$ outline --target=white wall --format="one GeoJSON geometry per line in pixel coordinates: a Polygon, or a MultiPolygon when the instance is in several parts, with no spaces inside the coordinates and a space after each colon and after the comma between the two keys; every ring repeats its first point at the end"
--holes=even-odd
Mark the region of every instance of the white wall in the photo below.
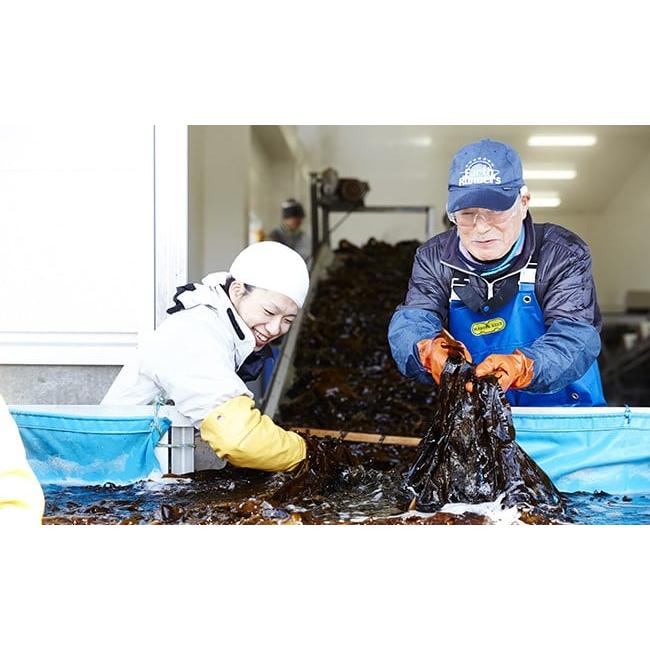
{"type": "Polygon", "coordinates": [[[190,213],[189,256],[190,281],[198,281],[208,273],[227,269],[238,252],[248,243],[249,169],[251,157],[251,126],[192,126],[189,130],[189,209],[190,213]]]}
{"type": "Polygon", "coordinates": [[[2,224],[0,254],[3,306],[0,312],[0,364],[120,364],[137,340],[137,332],[153,328],[154,317],[153,246],[154,218],[154,152],[152,127],[102,125],[63,127],[56,124],[0,128],[0,217],[2,224]]]}
{"type": "MultiPolygon", "coordinates": [[[[302,201],[308,214],[308,177],[309,165],[295,127],[266,125],[262,126],[194,126],[189,128],[189,274],[190,281],[199,281],[206,273],[227,269],[238,252],[248,244],[249,217],[252,210],[261,221],[266,234],[281,223],[281,202],[291,196],[302,201]]],[[[310,225],[308,217],[303,228],[309,233],[310,225]]]]}
{"type": "Polygon", "coordinates": [[[266,126],[252,126],[250,178],[249,196],[251,209],[261,221],[266,234],[281,224],[281,205],[284,200],[291,197],[301,202],[305,208],[306,218],[302,226],[305,231],[310,232],[309,205],[309,163],[305,158],[303,146],[299,138],[296,127],[288,126],[266,126]]]}
{"type": "Polygon", "coordinates": [[[253,126],[251,142],[251,153],[249,173],[249,200],[250,212],[255,214],[262,226],[265,233],[268,234],[270,230],[277,226],[280,220],[280,207],[276,199],[277,188],[275,188],[274,160],[272,155],[264,145],[257,130],[253,126]]]}
{"type": "MultiPolygon", "coordinates": [[[[414,145],[410,139],[411,127],[353,126],[321,127],[319,132],[314,132],[315,127],[302,129],[305,145],[320,164],[314,171],[321,171],[326,167],[334,167],[341,177],[354,177],[368,182],[371,189],[365,200],[367,206],[376,205],[426,206],[434,204],[434,185],[431,179],[436,177],[438,162],[431,147],[414,145]],[[315,150],[320,146],[320,156],[315,150]],[[393,135],[387,139],[386,133],[393,135]]],[[[371,237],[392,243],[407,239],[425,240],[426,236],[426,218],[424,213],[416,214],[405,213],[395,214],[352,213],[332,234],[332,244],[335,248],[341,239],[347,239],[357,245],[363,244],[371,237]]],[[[441,216],[445,206],[435,206],[437,215],[435,227],[436,232],[441,230],[441,216]]],[[[344,215],[335,212],[330,218],[331,226],[335,226],[344,215]]]]}
{"type": "Polygon", "coordinates": [[[611,311],[623,309],[626,290],[639,290],[650,291],[650,154],[642,160],[598,218],[593,221],[592,249],[599,299],[603,310],[611,311]]]}
{"type": "Polygon", "coordinates": [[[551,221],[567,227],[581,236],[589,245],[592,253],[594,276],[601,310],[606,312],[623,311],[625,307],[625,295],[628,290],[639,290],[650,291],[650,259],[648,255],[648,245],[650,237],[650,155],[646,155],[601,212],[592,214],[580,214],[556,219],[549,210],[534,210],[536,222],[551,221]]]}

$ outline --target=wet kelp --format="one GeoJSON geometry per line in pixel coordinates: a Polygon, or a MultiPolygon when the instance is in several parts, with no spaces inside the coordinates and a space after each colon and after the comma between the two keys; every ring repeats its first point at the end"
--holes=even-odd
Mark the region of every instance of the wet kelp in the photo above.
{"type": "Polygon", "coordinates": [[[562,497],[549,478],[515,441],[515,434],[510,407],[495,377],[476,378],[474,365],[465,360],[460,347],[448,342],[450,354],[442,375],[437,406],[432,423],[420,445],[418,455],[406,478],[405,485],[415,496],[415,507],[421,512],[433,512],[447,503],[478,503],[500,500],[503,507],[515,506],[532,517],[557,516],[563,513],[562,497]]]}
{"type": "MultiPolygon", "coordinates": [[[[486,449],[486,431],[481,429],[479,443],[463,437],[465,448],[452,437],[448,445],[458,445],[447,475],[458,480],[445,483],[431,456],[447,460],[441,444],[434,444],[443,428],[436,421],[445,415],[437,408],[432,387],[407,380],[397,371],[389,350],[386,333],[393,310],[405,295],[417,242],[403,242],[394,246],[373,240],[360,248],[342,241],[333,268],[319,286],[300,333],[295,361],[295,380],[280,408],[280,421],[285,427],[298,426],[419,436],[434,422],[420,448],[382,445],[356,444],[307,436],[308,457],[294,472],[273,474],[228,466],[220,471],[205,471],[157,483],[149,481],[129,486],[53,487],[46,489],[46,523],[89,524],[228,524],[251,525],[296,524],[472,524],[491,523],[484,514],[437,511],[426,517],[407,510],[413,491],[405,489],[404,477],[408,475],[412,487],[422,494],[418,510],[438,509],[438,503],[471,495],[482,501],[497,497],[500,486],[505,485],[509,503],[533,503],[532,479],[538,477],[520,457],[521,450],[499,439],[500,451],[486,449]],[[487,463],[503,459],[519,464],[523,486],[517,486],[514,471],[507,473],[510,482],[489,469],[487,463]],[[463,461],[466,471],[474,472],[461,491],[463,461]],[[479,487],[479,470],[488,483],[488,488],[479,487]],[[476,460],[470,455],[473,449],[480,455],[476,460]],[[430,474],[431,486],[425,480],[430,474]]],[[[494,384],[478,382],[474,400],[495,401],[494,384]]],[[[512,425],[498,427],[498,420],[489,426],[510,435],[512,425]]],[[[446,417],[457,417],[462,410],[460,405],[446,417]]],[[[480,402],[467,408],[481,408],[480,402]]]]}
{"type": "MultiPolygon", "coordinates": [[[[45,486],[46,503],[45,524],[84,525],[103,524],[142,525],[232,524],[237,525],[340,525],[349,524],[372,525],[429,525],[511,523],[549,523],[558,520],[526,511],[518,513],[516,518],[505,508],[503,517],[494,517],[494,508],[484,515],[477,505],[477,511],[449,512],[449,506],[424,517],[415,511],[407,511],[403,500],[397,498],[400,483],[410,463],[406,462],[395,466],[393,471],[371,472],[354,490],[340,488],[311,499],[298,496],[280,505],[269,500],[290,476],[228,468],[198,472],[180,481],[171,480],[161,483],[144,482],[122,487],[45,486]]],[[[600,493],[576,493],[565,495],[568,519],[575,524],[650,524],[650,494],[630,497],[600,493]]],[[[374,445],[361,445],[363,452],[353,451],[360,461],[370,466],[373,462],[374,445]]],[[[410,452],[406,460],[414,461],[410,452]]]]}
{"type": "MultiPolygon", "coordinates": [[[[549,479],[515,442],[510,409],[494,378],[475,379],[472,367],[461,358],[446,371],[445,386],[437,397],[431,387],[408,380],[397,371],[388,347],[386,333],[395,306],[403,299],[418,242],[402,242],[394,246],[372,239],[360,249],[343,240],[336,252],[337,260],[326,279],[321,281],[300,334],[295,362],[296,377],[280,408],[280,418],[286,426],[306,426],[420,436],[429,427],[415,463],[408,473],[406,484],[410,492],[418,495],[418,511],[432,512],[449,502],[477,503],[495,500],[501,496],[503,508],[515,505],[529,516],[542,507],[546,513],[561,513],[561,497],[549,479]],[[463,387],[468,378],[473,380],[477,389],[470,395],[463,387]]],[[[387,452],[396,456],[404,453],[404,449],[394,448],[387,452]]]]}
{"type": "Polygon", "coordinates": [[[227,466],[221,470],[206,470],[157,482],[144,481],[128,486],[46,486],[45,524],[227,524],[248,525],[356,523],[372,515],[381,516],[397,515],[406,509],[408,499],[401,490],[401,479],[415,457],[415,448],[406,448],[404,458],[380,446],[344,443],[333,439],[305,437],[309,452],[305,461],[292,473],[273,473],[227,466]]]}
{"type": "Polygon", "coordinates": [[[430,387],[407,379],[400,374],[392,358],[387,339],[388,325],[396,306],[404,299],[418,241],[403,241],[394,246],[371,238],[363,247],[357,247],[342,239],[327,277],[320,280],[313,300],[302,324],[294,360],[295,373],[293,381],[280,405],[277,421],[286,427],[305,427],[373,432],[400,435],[421,435],[434,413],[434,399],[430,387]]]}
{"type": "Polygon", "coordinates": [[[317,438],[310,436],[305,436],[307,451],[306,458],[289,476],[288,480],[275,492],[269,497],[269,501],[279,505],[288,503],[296,499],[306,500],[321,499],[335,491],[353,487],[362,481],[366,474],[363,466],[355,456],[347,444],[331,438],[317,438]]]}

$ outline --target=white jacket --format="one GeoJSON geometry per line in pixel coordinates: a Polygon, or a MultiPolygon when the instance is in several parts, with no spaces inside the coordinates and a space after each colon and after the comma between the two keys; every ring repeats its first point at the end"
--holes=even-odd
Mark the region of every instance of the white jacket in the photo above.
{"type": "Polygon", "coordinates": [[[172,399],[180,412],[191,419],[195,427],[200,428],[203,419],[212,411],[232,398],[240,396],[253,396],[236,372],[255,347],[254,335],[238,314],[221,286],[228,277],[228,273],[213,273],[205,277],[202,284],[195,284],[195,291],[185,291],[177,298],[186,308],[171,315],[141,343],[133,359],[124,366],[101,403],[108,405],[139,405],[152,403],[159,397],[172,399]]]}

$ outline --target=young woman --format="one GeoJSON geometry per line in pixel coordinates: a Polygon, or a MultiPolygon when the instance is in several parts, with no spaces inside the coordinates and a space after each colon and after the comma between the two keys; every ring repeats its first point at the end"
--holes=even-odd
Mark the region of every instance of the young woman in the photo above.
{"type": "Polygon", "coordinates": [[[179,288],[171,314],[139,348],[136,359],[125,365],[104,398],[101,404],[148,404],[160,399],[172,399],[178,411],[191,419],[203,438],[219,457],[236,466],[273,471],[291,471],[306,457],[305,441],[296,433],[282,429],[256,408],[245,382],[257,376],[261,370],[270,342],[286,333],[304,302],[309,286],[308,270],[301,256],[285,245],[275,242],[260,242],[247,247],[235,259],[228,272],[212,273],[198,283],[179,288]]]}

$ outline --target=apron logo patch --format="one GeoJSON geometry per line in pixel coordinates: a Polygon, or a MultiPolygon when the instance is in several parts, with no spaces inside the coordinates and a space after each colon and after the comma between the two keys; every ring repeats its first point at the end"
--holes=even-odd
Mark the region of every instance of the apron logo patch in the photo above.
{"type": "Polygon", "coordinates": [[[474,323],[472,324],[471,331],[474,336],[479,336],[498,332],[504,329],[506,325],[504,318],[495,318],[490,320],[474,323]]]}

